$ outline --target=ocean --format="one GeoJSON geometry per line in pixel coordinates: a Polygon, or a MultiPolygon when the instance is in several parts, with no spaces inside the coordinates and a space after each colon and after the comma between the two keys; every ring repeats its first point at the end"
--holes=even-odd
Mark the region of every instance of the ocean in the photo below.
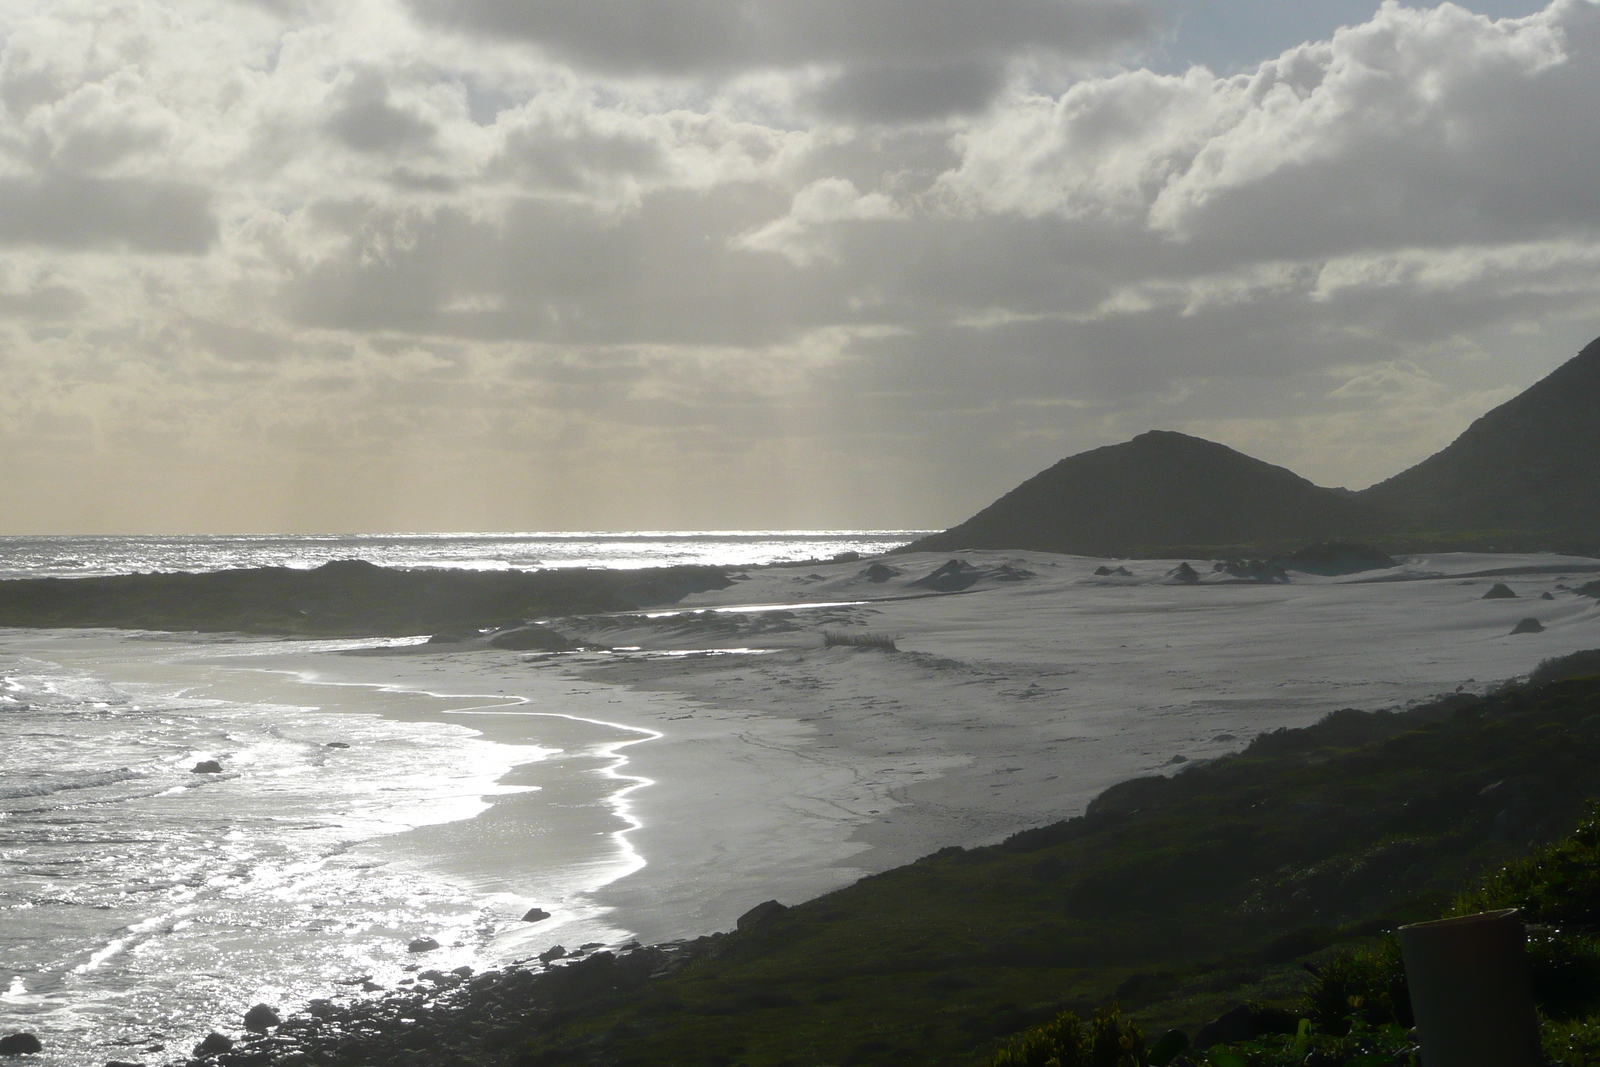
{"type": "MultiPolygon", "coordinates": [[[[607,944],[631,936],[584,896],[638,868],[628,843],[627,791],[644,784],[627,776],[625,749],[650,733],[590,716],[564,715],[559,689],[507,740],[482,725],[516,712],[522,697],[317,685],[274,667],[303,654],[356,650],[384,642],[254,639],[229,636],[9,629],[0,637],[0,1033],[31,1031],[45,1041],[44,1065],[176,1061],[213,1027],[237,1029],[240,1012],[260,1000],[288,1008],[317,996],[406,982],[419,969],[495,965],[530,951],[519,917],[530,906],[550,907],[568,940],[607,944]],[[515,808],[514,833],[548,843],[544,861],[513,885],[463,875],[435,858],[430,847],[516,794],[548,800],[515,808]],[[432,937],[440,948],[422,955],[408,951],[417,937],[432,937]],[[222,773],[194,773],[207,759],[220,761],[222,773]]],[[[359,558],[390,567],[635,567],[695,563],[743,567],[856,552],[870,556],[914,537],[917,531],[232,537],[0,537],[0,577],[59,577],[252,566],[314,567],[330,560],[359,558]]]]}

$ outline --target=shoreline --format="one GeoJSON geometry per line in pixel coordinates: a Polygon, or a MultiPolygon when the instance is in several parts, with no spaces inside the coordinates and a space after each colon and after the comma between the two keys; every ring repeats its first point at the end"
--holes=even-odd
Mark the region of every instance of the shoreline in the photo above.
{"type": "MultiPolygon", "coordinates": [[[[762,571],[733,587],[693,595],[669,610],[553,619],[554,627],[587,643],[634,651],[528,654],[456,645],[415,646],[391,655],[339,655],[327,641],[308,648],[250,637],[250,664],[225,651],[213,663],[232,670],[281,672],[282,686],[347,687],[429,704],[417,717],[472,728],[499,744],[538,739],[532,723],[603,724],[653,735],[625,745],[625,775],[642,779],[625,800],[637,826],[612,825],[646,865],[579,888],[609,928],[593,936],[554,906],[555,921],[515,930],[501,959],[532,956],[555,942],[669,942],[723,929],[763,899],[795,904],[951,845],[978,846],[1076,814],[1103,788],[1132,777],[1203,763],[1274,727],[1309,724],[1340,708],[1402,706],[1462,684],[1471,690],[1524,672],[1545,657],[1600,644],[1595,603],[1564,588],[1556,602],[1537,599],[1595,561],[1528,561],[1518,567],[1519,601],[1481,601],[1490,583],[1476,557],[1402,581],[1330,580],[1175,587],[1161,581],[1162,565],[1135,565],[1136,580],[1092,578],[1094,560],[1014,552],[964,554],[989,575],[1004,567],[1031,572],[1025,580],[984,581],[959,594],[905,596],[903,584],[939,567],[945,557],[897,558],[894,582],[867,583],[860,562],[762,571]],[[900,653],[822,647],[822,631],[892,631],[900,653]],[[1543,635],[1509,638],[1510,623],[1532,609],[1549,621],[1543,635]],[[486,701],[441,710],[439,693],[447,700],[486,701]]],[[[550,897],[515,880],[538,872],[540,841],[529,838],[551,793],[493,795],[479,815],[382,839],[392,859],[457,875],[468,885],[543,906],[550,897]]],[[[605,761],[576,737],[564,747],[572,780],[605,783],[605,761]]],[[[499,781],[505,786],[535,785],[560,757],[521,763],[499,781]]],[[[605,807],[602,794],[590,791],[581,802],[605,807]]],[[[204,644],[208,637],[143,639],[204,644]]]]}

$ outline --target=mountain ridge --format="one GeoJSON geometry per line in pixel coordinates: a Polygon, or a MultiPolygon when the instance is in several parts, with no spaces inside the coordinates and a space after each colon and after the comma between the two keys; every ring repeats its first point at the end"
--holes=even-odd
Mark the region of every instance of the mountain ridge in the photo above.
{"type": "Polygon", "coordinates": [[[1479,418],[1448,447],[1404,471],[1362,491],[1318,486],[1284,467],[1273,465],[1214,442],[1169,430],[1150,430],[1126,442],[1071,455],[1028,479],[965,521],[896,551],[1037,550],[1100,556],[1176,556],[1197,548],[1268,547],[1279,550],[1321,541],[1361,538],[1385,540],[1416,550],[1452,548],[1564,549],[1600,541],[1600,344],[1599,338],[1533,386],[1479,418]]]}

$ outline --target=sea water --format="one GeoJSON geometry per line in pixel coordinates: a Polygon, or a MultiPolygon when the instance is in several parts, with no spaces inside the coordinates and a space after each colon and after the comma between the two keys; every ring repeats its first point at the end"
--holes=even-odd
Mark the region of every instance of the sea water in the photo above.
{"type": "MultiPolygon", "coordinates": [[[[176,1060],[213,1026],[225,1027],[257,1000],[287,1007],[370,983],[389,988],[417,969],[497,963],[527,901],[438,875],[423,856],[400,860],[384,847],[419,827],[471,820],[507,791],[550,787],[581,798],[566,814],[588,821],[571,837],[583,846],[546,873],[548,897],[574,897],[632,869],[617,814],[605,802],[629,786],[620,746],[640,739],[601,723],[552,718],[549,744],[494,744],[449,713],[464,702],[414,693],[367,693],[364,714],[331,709],[316,688],[285,680],[265,697],[207,684],[217,670],[236,670],[252,652],[338,651],[378,642],[255,642],[218,635],[157,636],[100,631],[37,631],[0,629],[0,1033],[29,1030],[45,1040],[45,1065],[176,1060]],[[419,935],[435,938],[441,949],[413,956],[407,943],[419,935]],[[196,774],[197,764],[215,758],[225,770],[196,774]]],[[[898,533],[563,537],[554,535],[344,538],[0,538],[0,572],[13,577],[260,565],[315,566],[330,559],[359,558],[394,566],[633,566],[693,562],[735,565],[882,550],[909,538],[898,533]]],[[[601,941],[628,936],[597,913],[569,926],[601,941]]]]}
{"type": "Polygon", "coordinates": [[[928,531],[845,531],[477,533],[412,535],[198,536],[0,536],[0,578],[73,577],[155,571],[208,571],[234,567],[284,566],[306,568],[341,559],[361,559],[385,567],[461,568],[483,570],[565,567],[634,568],[696,564],[746,567],[789,561],[830,558],[845,551],[875,556],[928,531]]]}

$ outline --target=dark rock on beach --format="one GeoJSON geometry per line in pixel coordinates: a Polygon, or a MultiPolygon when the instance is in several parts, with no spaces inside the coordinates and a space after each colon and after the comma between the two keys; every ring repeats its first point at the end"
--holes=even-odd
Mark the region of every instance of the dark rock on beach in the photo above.
{"type": "Polygon", "coordinates": [[[884,564],[880,562],[875,562],[861,571],[859,576],[871,582],[880,584],[900,575],[902,572],[896,568],[884,564]]]}
{"type": "Polygon", "coordinates": [[[543,921],[551,917],[551,913],[539,907],[534,907],[527,911],[522,917],[522,921],[531,923],[535,923],[543,921]]]}
{"type": "Polygon", "coordinates": [[[422,953],[436,950],[441,947],[439,942],[431,937],[423,936],[414,939],[409,942],[407,947],[409,952],[416,953],[422,953]]]}
{"type": "Polygon", "coordinates": [[[558,944],[539,954],[537,958],[543,963],[548,965],[552,962],[566,957],[568,954],[564,947],[558,944]]]}
{"type": "Polygon", "coordinates": [[[280,1025],[281,1019],[275,1009],[265,1003],[258,1003],[247,1011],[243,1017],[243,1023],[246,1029],[255,1032],[262,1032],[280,1025]]]}
{"type": "Polygon", "coordinates": [[[224,1034],[213,1031],[194,1047],[194,1056],[203,1058],[229,1052],[234,1048],[234,1041],[224,1034]]]}
{"type": "Polygon", "coordinates": [[[191,769],[191,773],[198,774],[214,774],[221,773],[223,769],[220,763],[215,760],[205,760],[196,763],[191,769]]]}
{"type": "Polygon", "coordinates": [[[1539,633],[1543,632],[1545,628],[1537,618],[1530,617],[1520,620],[1511,631],[1512,635],[1539,633]]]}
{"type": "Polygon", "coordinates": [[[908,583],[910,586],[925,588],[940,592],[952,592],[966,589],[981,579],[983,572],[962,560],[952,559],[924,577],[908,583]]]}
{"type": "Polygon", "coordinates": [[[1178,582],[1186,584],[1192,584],[1200,582],[1200,576],[1187,561],[1181,562],[1178,567],[1169,571],[1167,576],[1178,582]]]}
{"type": "Polygon", "coordinates": [[[1513,590],[1503,583],[1496,583],[1480,598],[1485,600],[1496,599],[1500,599],[1517,598],[1518,596],[1513,590]]]}
{"type": "Polygon", "coordinates": [[[36,1036],[30,1033],[23,1032],[10,1034],[0,1038],[0,1056],[15,1056],[38,1053],[42,1051],[42,1044],[36,1036]]]}
{"type": "Polygon", "coordinates": [[[755,929],[770,922],[787,912],[788,908],[775,900],[769,900],[759,904],[740,916],[736,921],[736,927],[741,932],[755,929]]]}
{"type": "Polygon", "coordinates": [[[1549,591],[1541,592],[1540,599],[1542,600],[1549,601],[1553,601],[1555,598],[1553,593],[1549,591]]]}
{"type": "Polygon", "coordinates": [[[348,743],[333,741],[325,744],[323,747],[333,749],[347,749],[351,747],[348,743]]]}

